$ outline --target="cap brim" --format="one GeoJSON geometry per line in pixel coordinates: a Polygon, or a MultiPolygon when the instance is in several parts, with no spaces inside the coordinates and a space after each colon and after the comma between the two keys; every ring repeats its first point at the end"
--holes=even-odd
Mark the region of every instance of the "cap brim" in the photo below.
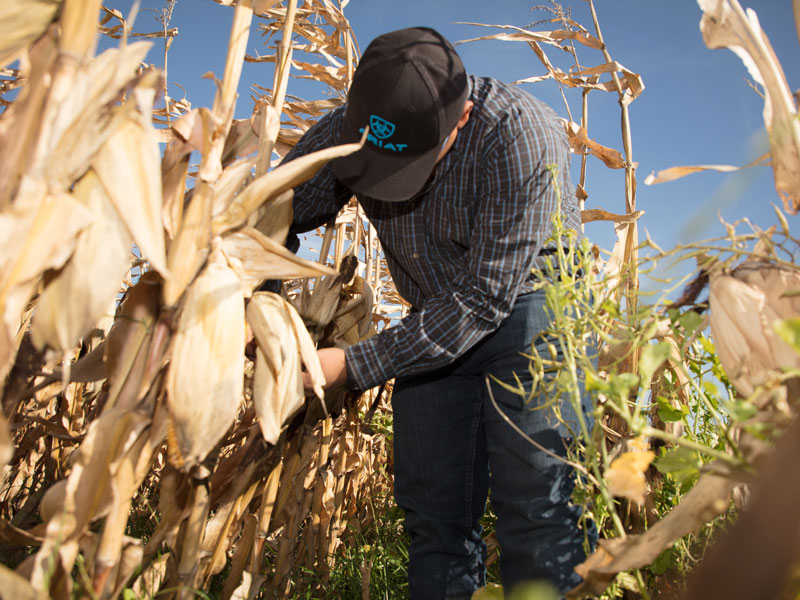
{"type": "MultiPolygon", "coordinates": [[[[417,194],[423,187],[433,171],[441,147],[441,143],[423,153],[412,156],[393,155],[385,151],[379,151],[367,144],[360,150],[350,155],[333,160],[332,167],[337,178],[354,192],[383,201],[398,202],[408,200],[417,194]]],[[[338,143],[343,144],[359,141],[361,135],[351,129],[345,119],[338,143]]]]}

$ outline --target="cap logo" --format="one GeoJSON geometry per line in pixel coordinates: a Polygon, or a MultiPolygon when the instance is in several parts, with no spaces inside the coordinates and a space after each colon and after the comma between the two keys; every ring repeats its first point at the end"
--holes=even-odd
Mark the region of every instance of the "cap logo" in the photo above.
{"type": "MultiPolygon", "coordinates": [[[[395,152],[403,152],[408,146],[408,144],[383,142],[395,133],[396,125],[374,114],[370,116],[370,130],[366,140],[378,148],[395,152]]],[[[365,128],[362,128],[358,131],[363,134],[365,128]]]]}
{"type": "Polygon", "coordinates": [[[370,127],[376,137],[382,140],[386,139],[392,136],[395,130],[395,125],[392,123],[376,115],[370,115],[370,127]]]}

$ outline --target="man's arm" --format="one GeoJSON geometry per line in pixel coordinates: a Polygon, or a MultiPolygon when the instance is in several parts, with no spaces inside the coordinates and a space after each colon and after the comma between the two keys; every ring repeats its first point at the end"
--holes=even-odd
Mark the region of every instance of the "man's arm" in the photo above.
{"type": "MultiPolygon", "coordinates": [[[[296,234],[312,230],[329,222],[350,199],[353,193],[337,180],[329,163],[322,167],[316,175],[294,189],[293,208],[293,222],[290,228],[287,246],[296,251],[298,244],[296,234]]],[[[341,120],[342,107],[327,114],[308,130],[283,160],[282,164],[315,151],[334,146],[341,120]]]]}

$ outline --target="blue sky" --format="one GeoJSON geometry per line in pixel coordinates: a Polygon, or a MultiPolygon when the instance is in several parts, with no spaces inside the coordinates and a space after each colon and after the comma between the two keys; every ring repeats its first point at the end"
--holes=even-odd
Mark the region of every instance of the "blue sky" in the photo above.
{"type": "MultiPolygon", "coordinates": [[[[747,83],[748,75],[740,59],[728,50],[707,50],[699,30],[701,12],[695,0],[595,0],[600,26],[611,57],[642,76],[647,89],[630,107],[634,159],[638,164],[637,208],[646,211],[639,224],[664,248],[721,234],[718,213],[729,222],[746,217],[763,228],[776,223],[771,203],[779,204],[768,166],[732,174],[702,173],[664,184],[644,186],[645,175],[671,166],[702,164],[746,164],[767,150],[762,117],[763,102],[747,83]]],[[[491,33],[488,29],[456,24],[460,21],[522,26],[547,16],[530,8],[547,0],[351,0],[345,10],[362,50],[376,36],[388,30],[421,24],[436,28],[453,42],[491,33]]],[[[181,97],[180,83],[194,107],[212,105],[213,83],[201,75],[210,71],[221,79],[233,10],[209,0],[178,0],[171,25],[180,29],[169,53],[170,95],[181,97]]],[[[526,44],[494,41],[481,41],[457,46],[469,72],[510,81],[545,73],[543,68],[526,44]]],[[[754,8],[785,70],[791,89],[800,88],[800,67],[798,41],[790,0],[743,0],[742,6],[754,8]]],[[[622,150],[620,115],[616,95],[595,91],[589,95],[589,135],[600,143],[622,150]]],[[[612,171],[592,158],[587,180],[588,208],[602,208],[612,212],[624,212],[624,181],[622,171],[612,171]]],[[[271,87],[272,69],[268,64],[247,64],[243,72],[237,118],[248,117],[254,107],[249,88],[254,83],[271,87]]],[[[567,116],[560,92],[552,82],[525,85],[527,90],[551,104],[560,115],[567,116]]],[[[613,230],[609,223],[588,224],[587,235],[607,250],[613,243],[613,230]]],[[[565,0],[561,5],[572,10],[572,18],[592,30],[587,1],[565,0]]],[[[588,67],[604,62],[599,51],[579,48],[581,63],[588,67]]],[[[158,27],[151,14],[142,11],[137,20],[136,31],[152,31],[158,27]]],[[[254,29],[247,51],[251,54],[270,52],[254,29]]],[[[288,92],[307,98],[311,88],[300,82],[290,81],[288,92]]],[[[128,14],[132,0],[109,0],[106,4],[128,14]]],[[[580,115],[580,94],[573,92],[567,96],[574,115],[580,115]]],[[[163,49],[158,41],[147,59],[159,66],[163,49]]],[[[163,8],[163,0],[143,0],[142,7],[163,8]]],[[[790,226],[796,227],[797,217],[789,217],[790,226]]],[[[577,164],[572,178],[577,181],[577,164]]]]}

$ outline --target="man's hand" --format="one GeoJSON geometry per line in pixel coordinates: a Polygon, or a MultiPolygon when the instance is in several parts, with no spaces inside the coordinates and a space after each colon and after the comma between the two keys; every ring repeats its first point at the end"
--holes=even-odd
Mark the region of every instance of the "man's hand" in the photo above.
{"type": "MultiPolygon", "coordinates": [[[[334,388],[345,384],[347,375],[346,366],[345,354],[344,350],[337,348],[325,348],[317,351],[318,356],[325,379],[324,389],[334,388]]],[[[313,390],[308,373],[303,372],[303,383],[306,394],[313,395],[313,390]]]]}

